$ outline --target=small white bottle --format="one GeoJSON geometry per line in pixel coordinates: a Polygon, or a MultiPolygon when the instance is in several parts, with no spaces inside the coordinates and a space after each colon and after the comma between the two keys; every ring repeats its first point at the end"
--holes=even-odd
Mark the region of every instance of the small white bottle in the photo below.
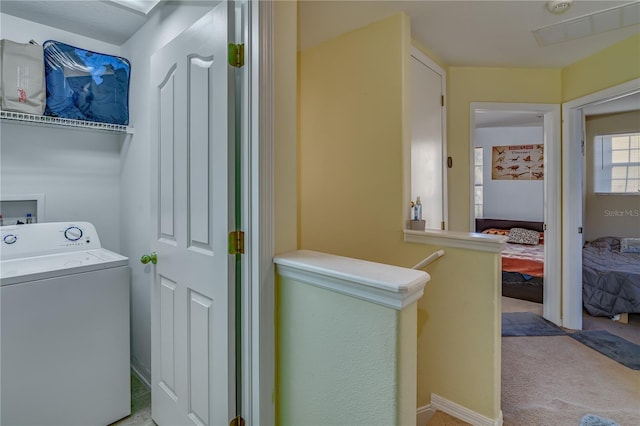
{"type": "Polygon", "coordinates": [[[414,208],[414,220],[422,220],[422,206],[421,201],[419,196],[418,195],[414,208]]]}

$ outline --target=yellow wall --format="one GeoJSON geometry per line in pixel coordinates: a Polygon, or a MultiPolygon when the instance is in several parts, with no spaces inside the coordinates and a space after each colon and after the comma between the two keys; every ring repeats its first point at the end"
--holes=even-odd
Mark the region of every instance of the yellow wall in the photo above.
{"type": "Polygon", "coordinates": [[[468,231],[470,227],[470,155],[469,134],[470,103],[475,102],[536,103],[560,104],[561,72],[555,69],[493,68],[449,67],[448,74],[448,111],[447,115],[448,153],[453,159],[453,168],[448,169],[449,229],[460,231],[468,231]]]}
{"type": "Polygon", "coordinates": [[[640,33],[562,69],[562,102],[566,102],[640,77],[640,33]]]}
{"type": "MultiPolygon", "coordinates": [[[[409,90],[407,74],[410,52],[409,19],[401,13],[301,52],[299,64],[299,122],[300,248],[410,267],[440,247],[403,243],[403,237],[403,152],[409,132],[406,104],[409,90]]],[[[447,249],[447,255],[427,270],[434,275],[418,305],[418,407],[429,403],[432,392],[493,419],[498,418],[500,403],[500,343],[499,330],[500,308],[498,272],[499,258],[498,254],[480,253],[462,249],[447,249]],[[474,363],[468,363],[469,354],[473,354],[474,363]]]]}
{"type": "Polygon", "coordinates": [[[275,66],[274,79],[274,220],[274,234],[275,254],[296,250],[298,244],[297,233],[297,197],[298,193],[297,172],[297,14],[297,1],[274,1],[274,48],[273,57],[275,66]]]}
{"type": "Polygon", "coordinates": [[[499,254],[451,248],[445,248],[445,255],[425,269],[431,276],[431,281],[426,284],[424,296],[420,300],[418,306],[418,408],[430,403],[430,394],[434,393],[491,419],[497,419],[500,410],[501,362],[501,291],[500,276],[501,262],[499,254]]]}
{"type": "MultiPolygon", "coordinates": [[[[298,75],[298,248],[308,249],[409,267],[439,247],[403,243],[403,198],[403,142],[408,138],[406,90],[410,41],[409,18],[397,15],[333,39],[300,53],[298,75]]],[[[500,318],[499,255],[447,248],[447,255],[426,269],[432,276],[418,305],[418,407],[428,404],[432,392],[493,419],[498,417],[500,406],[500,336],[500,318]],[[474,362],[467,362],[471,353],[474,362]]],[[[565,69],[542,69],[447,67],[448,151],[453,158],[453,169],[448,170],[450,230],[469,230],[469,108],[471,102],[544,103],[555,104],[638,77],[638,40],[637,36],[565,69]],[[596,62],[604,60],[622,67],[609,75],[596,62]]],[[[284,227],[296,222],[287,212],[279,222],[284,227]]],[[[424,45],[416,47],[442,65],[424,45]]],[[[293,183],[281,181],[275,184],[290,189],[293,183]]]]}
{"type": "MultiPolygon", "coordinates": [[[[278,65],[274,67],[274,109],[273,114],[274,130],[273,175],[274,181],[274,245],[275,255],[297,249],[298,242],[297,213],[298,182],[297,153],[297,30],[297,1],[273,1],[274,39],[273,63],[278,65]]],[[[278,425],[281,409],[280,400],[277,396],[282,373],[279,367],[282,358],[277,348],[282,339],[282,331],[278,326],[277,320],[282,302],[281,294],[276,291],[278,287],[278,277],[276,277],[274,324],[275,342],[275,388],[272,395],[276,419],[278,425]]]]}
{"type": "Polygon", "coordinates": [[[300,53],[300,236],[301,248],[354,257],[358,256],[377,261],[388,261],[388,253],[401,242],[403,174],[403,93],[405,81],[402,64],[410,49],[409,20],[406,15],[397,15],[331,40],[300,53]]]}
{"type": "Polygon", "coordinates": [[[471,102],[545,103],[558,104],[640,77],[640,35],[637,35],[562,69],[487,68],[465,67],[448,67],[448,111],[447,115],[448,131],[448,154],[453,157],[454,167],[448,172],[449,218],[451,230],[469,230],[470,188],[469,108],[471,102]]]}

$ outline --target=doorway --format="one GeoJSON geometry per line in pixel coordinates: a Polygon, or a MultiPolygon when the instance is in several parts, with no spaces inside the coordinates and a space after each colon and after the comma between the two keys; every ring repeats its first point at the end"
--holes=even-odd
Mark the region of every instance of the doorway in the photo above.
{"type": "MultiPolygon", "coordinates": [[[[470,206],[478,205],[475,191],[477,179],[475,178],[477,137],[476,130],[482,126],[525,126],[533,122],[536,126],[542,126],[542,138],[544,150],[541,167],[544,171],[541,188],[541,218],[543,223],[544,237],[543,314],[544,318],[561,326],[561,277],[560,258],[561,246],[559,229],[561,200],[560,195],[560,106],[551,104],[476,103],[472,103],[470,107],[470,189],[470,206]]],[[[478,207],[470,209],[470,229],[475,232],[477,215],[484,216],[478,207]]],[[[487,154],[485,148],[483,162],[491,161],[491,151],[487,154]]],[[[504,219],[517,220],[516,216],[504,219]]]]}
{"type": "Polygon", "coordinates": [[[563,326],[571,329],[582,330],[582,256],[584,208],[583,204],[584,160],[584,142],[585,112],[588,108],[621,99],[640,92],[640,79],[635,79],[611,88],[585,96],[563,104],[562,109],[564,119],[562,131],[562,152],[564,177],[562,185],[563,193],[562,248],[563,267],[562,278],[564,285],[562,291],[562,298],[563,326]]]}

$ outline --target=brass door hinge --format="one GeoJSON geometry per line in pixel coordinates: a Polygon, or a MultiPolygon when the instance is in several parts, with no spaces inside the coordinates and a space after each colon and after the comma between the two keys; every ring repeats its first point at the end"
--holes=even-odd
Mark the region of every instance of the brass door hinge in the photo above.
{"type": "Polygon", "coordinates": [[[445,103],[444,96],[445,95],[441,95],[441,105],[443,108],[445,103]]]}
{"type": "Polygon", "coordinates": [[[233,231],[229,233],[229,254],[244,254],[244,231],[233,231]]]}
{"type": "Polygon", "coordinates": [[[244,426],[245,424],[245,420],[240,416],[238,416],[236,417],[230,421],[229,426],[244,426]]]}
{"type": "Polygon", "coordinates": [[[441,221],[441,230],[446,230],[446,225],[445,221],[441,221]]]}
{"type": "Polygon", "coordinates": [[[238,68],[244,66],[245,61],[244,58],[244,44],[236,44],[230,43],[228,47],[228,56],[230,65],[238,68]]]}

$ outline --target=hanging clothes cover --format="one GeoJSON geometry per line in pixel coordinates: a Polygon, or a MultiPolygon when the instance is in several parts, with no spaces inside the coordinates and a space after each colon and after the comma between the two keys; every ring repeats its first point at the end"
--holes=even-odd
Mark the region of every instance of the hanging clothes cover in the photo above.
{"type": "Polygon", "coordinates": [[[93,52],[55,41],[49,40],[43,44],[47,95],[46,102],[45,115],[74,119],[125,125],[129,124],[129,114],[128,101],[130,74],[130,62],[124,58],[93,52]]]}

